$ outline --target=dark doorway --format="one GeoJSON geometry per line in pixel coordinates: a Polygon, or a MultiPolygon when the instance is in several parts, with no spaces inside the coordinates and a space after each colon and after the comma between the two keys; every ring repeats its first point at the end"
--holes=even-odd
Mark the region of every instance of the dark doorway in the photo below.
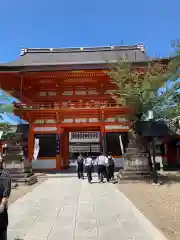
{"type": "Polygon", "coordinates": [[[128,142],[128,134],[126,133],[109,132],[108,132],[106,135],[107,147],[107,152],[111,152],[113,156],[120,156],[122,155],[122,151],[121,150],[119,137],[121,134],[122,140],[122,144],[123,142],[124,150],[127,146],[128,142]]]}
{"type": "Polygon", "coordinates": [[[42,158],[45,157],[54,157],[52,158],[56,157],[56,134],[37,134],[33,136],[35,137],[33,138],[38,138],[39,140],[39,145],[40,149],[39,152],[38,157],[42,158]]]}
{"type": "Polygon", "coordinates": [[[70,165],[74,165],[75,161],[76,161],[77,157],[80,153],[84,156],[90,156],[95,157],[99,156],[99,155],[101,151],[100,137],[101,139],[100,131],[81,131],[83,132],[77,131],[79,132],[70,132],[69,135],[69,155],[70,165]]]}

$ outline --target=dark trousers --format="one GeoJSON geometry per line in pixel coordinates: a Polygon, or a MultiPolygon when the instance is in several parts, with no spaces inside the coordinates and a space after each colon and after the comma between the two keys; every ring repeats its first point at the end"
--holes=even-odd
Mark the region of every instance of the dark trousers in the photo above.
{"type": "Polygon", "coordinates": [[[106,167],[103,165],[98,165],[98,178],[100,182],[103,182],[105,176],[107,178],[107,182],[108,180],[107,176],[106,167]]]}
{"type": "Polygon", "coordinates": [[[6,208],[4,212],[0,214],[0,240],[7,240],[7,233],[8,219],[8,214],[6,208]]]}
{"type": "Polygon", "coordinates": [[[3,227],[5,228],[0,229],[0,240],[7,240],[7,227],[3,227]]]}
{"type": "Polygon", "coordinates": [[[78,177],[79,179],[84,177],[84,169],[83,164],[79,164],[77,169],[78,177]]]}
{"type": "Polygon", "coordinates": [[[86,166],[86,171],[89,184],[92,180],[92,166],[86,166]]]}
{"type": "Polygon", "coordinates": [[[115,166],[111,165],[107,167],[107,180],[109,181],[110,180],[114,180],[114,167],[115,166]]]}

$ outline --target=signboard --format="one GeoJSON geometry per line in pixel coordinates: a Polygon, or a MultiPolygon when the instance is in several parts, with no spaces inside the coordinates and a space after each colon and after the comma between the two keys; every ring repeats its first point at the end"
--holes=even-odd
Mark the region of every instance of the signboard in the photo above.
{"type": "Polygon", "coordinates": [[[129,128],[129,126],[127,125],[106,125],[105,128],[106,132],[108,129],[108,131],[113,130],[128,130],[129,128]]]}
{"type": "Polygon", "coordinates": [[[56,154],[60,154],[60,134],[57,134],[56,137],[56,154]]]}

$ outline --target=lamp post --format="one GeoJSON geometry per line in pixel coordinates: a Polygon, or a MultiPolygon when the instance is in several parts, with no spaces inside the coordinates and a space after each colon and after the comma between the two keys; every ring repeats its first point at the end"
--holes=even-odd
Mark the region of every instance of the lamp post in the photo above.
{"type": "MultiPolygon", "coordinates": [[[[153,175],[153,183],[156,184],[158,183],[158,175],[156,169],[156,146],[155,137],[156,136],[152,135],[152,152],[153,168],[153,173],[152,171],[153,175]]],[[[153,111],[148,111],[148,118],[150,122],[151,125],[154,119],[153,111]]]]}

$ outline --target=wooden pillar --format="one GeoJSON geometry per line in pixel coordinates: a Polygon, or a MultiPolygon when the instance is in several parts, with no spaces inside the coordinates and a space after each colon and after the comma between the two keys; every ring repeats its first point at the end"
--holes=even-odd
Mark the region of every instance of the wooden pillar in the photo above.
{"type": "Polygon", "coordinates": [[[61,155],[63,142],[62,140],[63,130],[59,125],[60,124],[57,124],[57,128],[56,141],[56,169],[59,170],[63,168],[63,160],[61,155]]]}
{"type": "Polygon", "coordinates": [[[61,152],[60,156],[61,154],[62,169],[67,169],[69,165],[69,133],[65,131],[64,132],[61,136],[61,152]]]}
{"type": "Polygon", "coordinates": [[[101,141],[102,145],[100,146],[102,146],[102,150],[103,154],[105,154],[106,156],[107,152],[107,144],[106,135],[104,123],[101,127],[101,141]]]}

